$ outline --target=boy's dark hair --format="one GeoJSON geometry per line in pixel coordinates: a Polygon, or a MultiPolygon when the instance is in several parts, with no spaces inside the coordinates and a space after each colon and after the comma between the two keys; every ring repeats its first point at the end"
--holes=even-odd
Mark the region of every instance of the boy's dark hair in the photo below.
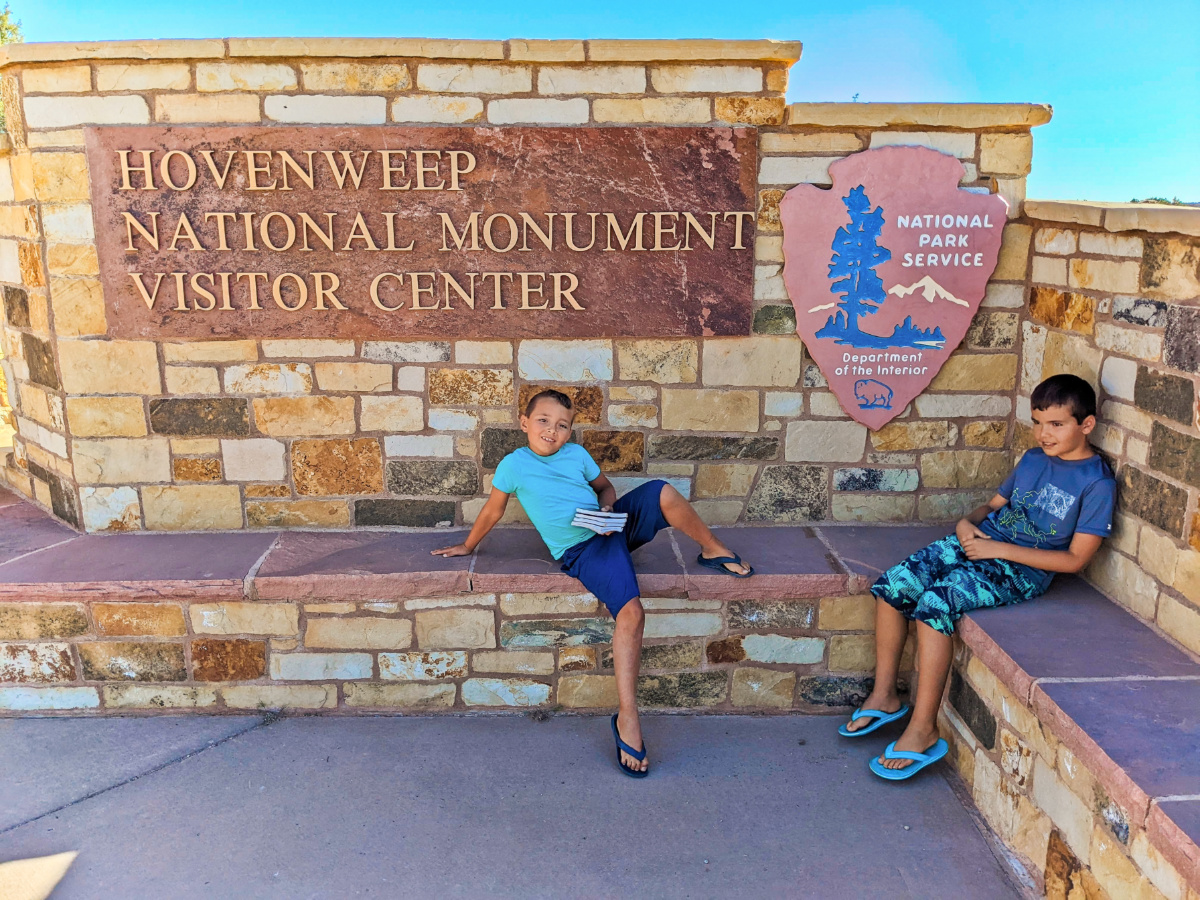
{"type": "Polygon", "coordinates": [[[567,409],[573,411],[573,405],[570,397],[564,393],[553,389],[543,389],[531,397],[526,405],[524,412],[524,416],[530,416],[538,402],[542,399],[550,399],[567,409]]]}
{"type": "Polygon", "coordinates": [[[1031,406],[1033,410],[1043,411],[1052,406],[1066,406],[1079,425],[1088,417],[1096,415],[1096,397],[1094,389],[1085,381],[1077,376],[1069,374],[1059,374],[1046,379],[1035,388],[1031,396],[1031,406]]]}

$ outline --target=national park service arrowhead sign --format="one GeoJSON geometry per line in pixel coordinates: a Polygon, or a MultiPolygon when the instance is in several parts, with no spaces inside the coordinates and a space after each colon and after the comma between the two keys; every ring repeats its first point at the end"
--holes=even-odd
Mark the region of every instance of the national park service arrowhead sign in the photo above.
{"type": "Polygon", "coordinates": [[[965,167],[955,158],[923,147],[890,147],[853,154],[830,165],[831,191],[804,183],[788,191],[780,202],[785,263],[783,277],[796,312],[797,331],[850,417],[876,430],[898,415],[925,389],[966,334],[997,262],[1008,206],[1001,197],[958,188],[965,167]]]}

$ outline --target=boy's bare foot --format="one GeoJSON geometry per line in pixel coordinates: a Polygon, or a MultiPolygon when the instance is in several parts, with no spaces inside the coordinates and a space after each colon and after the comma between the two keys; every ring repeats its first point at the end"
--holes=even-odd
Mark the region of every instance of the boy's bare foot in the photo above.
{"type": "MultiPolygon", "coordinates": [[[[701,555],[707,559],[726,557],[733,557],[738,556],[725,545],[715,540],[712,544],[701,547],[701,555]]],[[[739,575],[744,575],[750,573],[750,566],[743,562],[742,564],[724,563],[724,568],[739,575]]]]}
{"type": "MultiPolygon", "coordinates": [[[[619,713],[617,721],[618,733],[623,741],[630,746],[641,750],[645,749],[640,726],[640,720],[636,713],[627,717],[625,713],[619,713]]],[[[620,756],[621,764],[632,771],[647,771],[649,767],[649,757],[640,761],[622,751],[620,756]]]]}
{"type": "MultiPolygon", "coordinates": [[[[899,710],[902,704],[898,694],[894,692],[886,693],[879,693],[873,692],[863,702],[859,708],[866,710],[876,710],[887,713],[893,713],[899,710]]],[[[871,724],[875,719],[871,717],[861,716],[852,720],[846,727],[848,732],[855,732],[871,724]]]]}
{"type": "MultiPolygon", "coordinates": [[[[926,753],[938,740],[940,735],[936,727],[930,728],[910,722],[902,735],[895,743],[895,750],[922,753],[926,753]]],[[[906,759],[887,759],[881,754],[878,761],[885,767],[891,769],[902,769],[912,765],[913,761],[906,759]]]]}

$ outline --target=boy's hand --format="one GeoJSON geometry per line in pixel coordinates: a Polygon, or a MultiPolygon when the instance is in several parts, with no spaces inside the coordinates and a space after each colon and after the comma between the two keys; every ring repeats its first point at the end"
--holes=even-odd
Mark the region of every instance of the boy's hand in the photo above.
{"type": "Polygon", "coordinates": [[[968,543],[977,539],[990,540],[987,534],[967,518],[964,518],[959,520],[956,526],[956,536],[965,549],[968,543]]]}
{"type": "Polygon", "coordinates": [[[983,538],[985,539],[973,539],[963,543],[964,552],[969,560],[974,561],[989,559],[1008,559],[1008,549],[1014,546],[1004,542],[983,538]]]}
{"type": "Polygon", "coordinates": [[[464,542],[451,546],[432,550],[430,554],[445,557],[455,557],[471,555],[473,551],[467,548],[464,542]]]}

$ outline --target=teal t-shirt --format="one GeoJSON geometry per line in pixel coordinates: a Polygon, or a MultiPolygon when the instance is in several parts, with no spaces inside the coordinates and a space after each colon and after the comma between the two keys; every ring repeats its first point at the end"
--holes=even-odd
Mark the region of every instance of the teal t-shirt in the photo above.
{"type": "Polygon", "coordinates": [[[527,447],[520,448],[504,457],[498,465],[492,484],[494,489],[516,496],[555,559],[560,559],[568,548],[594,536],[593,531],[570,524],[578,508],[599,509],[598,496],[589,483],[600,475],[600,469],[587,451],[576,443],[567,443],[551,456],[540,456],[527,447]]]}

